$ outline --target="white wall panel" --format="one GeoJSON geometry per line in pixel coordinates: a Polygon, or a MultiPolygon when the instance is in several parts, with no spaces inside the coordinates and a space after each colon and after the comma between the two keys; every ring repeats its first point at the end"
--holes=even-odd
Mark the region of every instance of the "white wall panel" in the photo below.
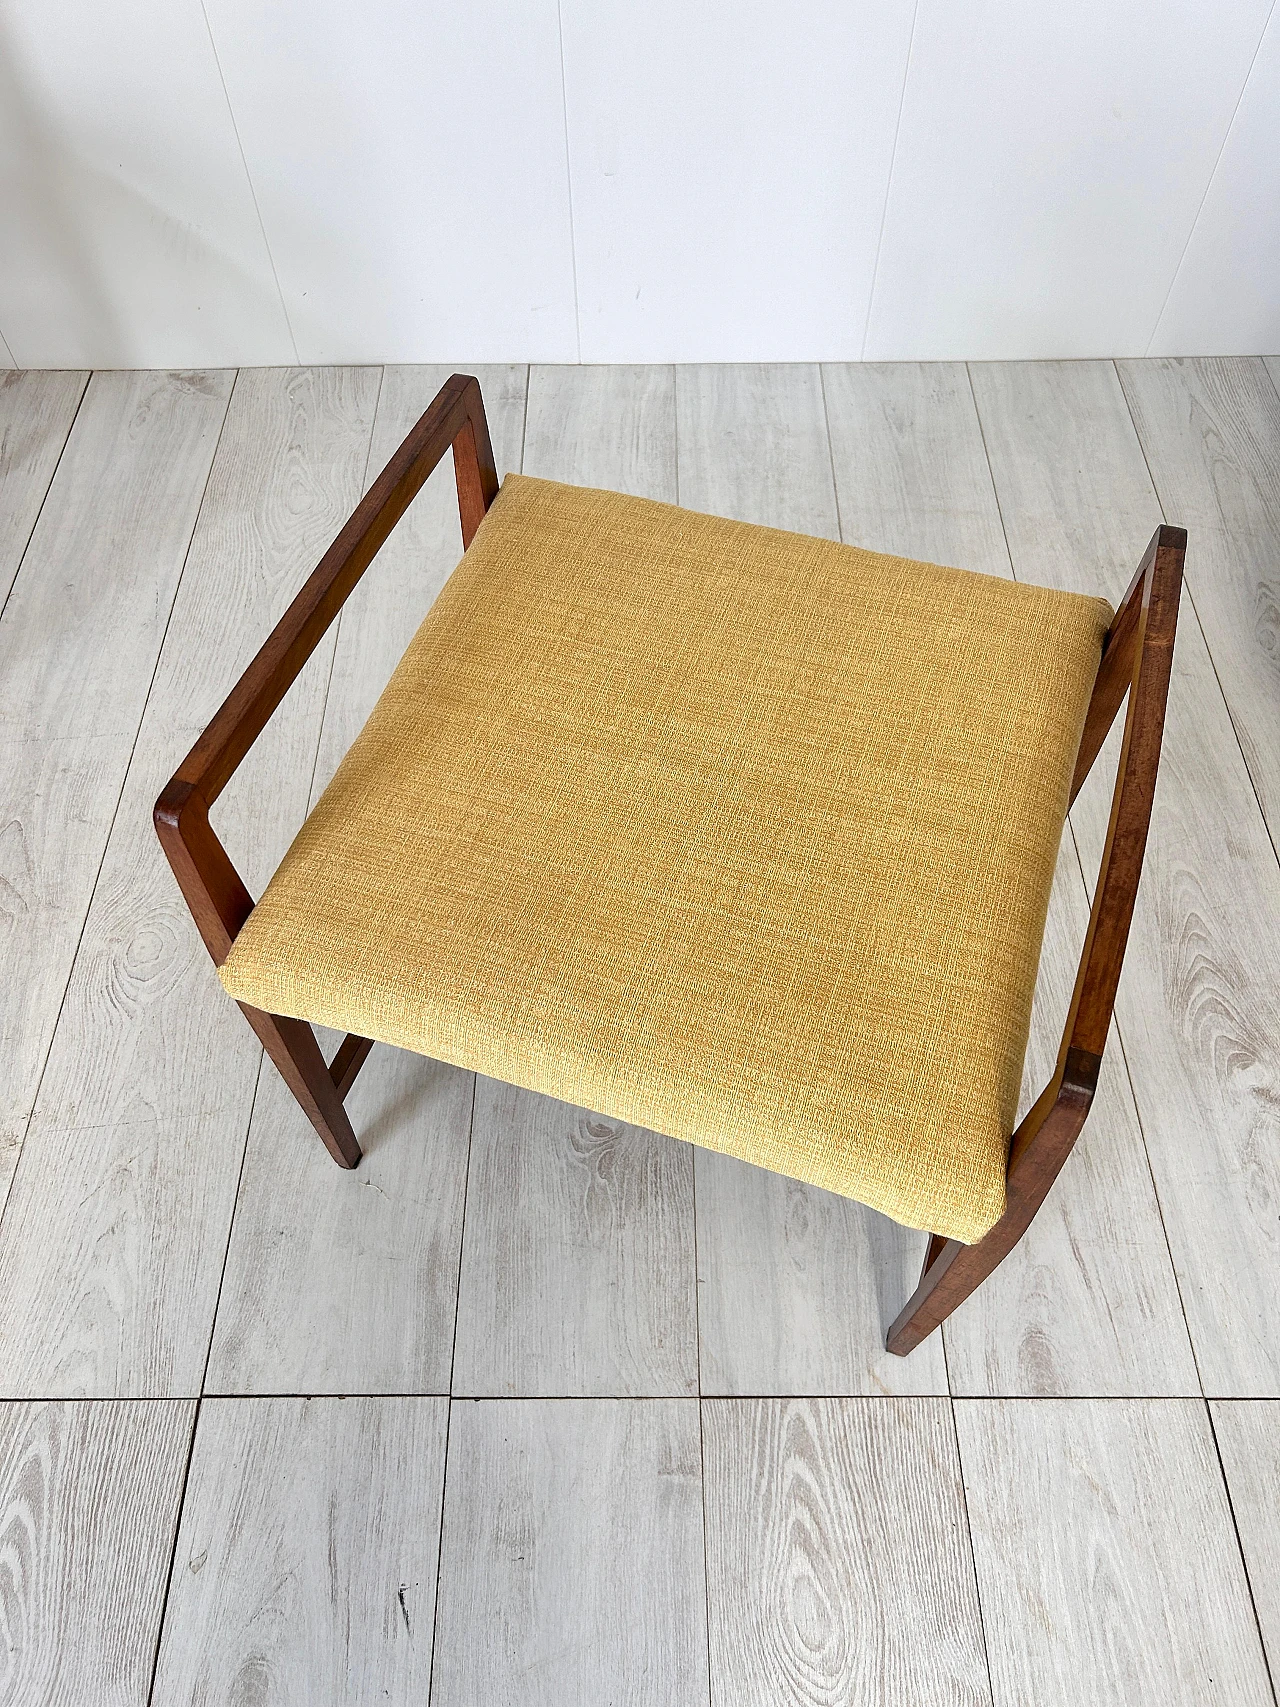
{"type": "Polygon", "coordinates": [[[1198,219],[1148,352],[1154,355],[1180,355],[1188,353],[1255,354],[1280,351],[1280,14],[1273,11],[1198,219]]]}
{"type": "Polygon", "coordinates": [[[207,0],[210,22],[301,358],[310,362],[385,361],[573,361],[577,354],[561,73],[556,0],[475,0],[447,7],[436,0],[207,0]]]}
{"type": "Polygon", "coordinates": [[[1009,359],[1144,353],[1225,135],[1268,13],[1270,0],[1167,0],[1160,6],[1113,0],[1077,0],[1071,5],[1026,4],[1024,0],[920,0],[865,357],[1009,359]]]}
{"type": "Polygon", "coordinates": [[[648,0],[563,0],[565,68],[582,352],[586,361],[848,360],[860,351],[908,49],[914,0],[801,0],[783,10],[768,0],[648,0]]]}
{"type": "Polygon", "coordinates": [[[0,0],[0,330],[0,366],[198,366],[294,362],[880,360],[1275,352],[1280,332],[1280,15],[1263,36],[1272,0],[1086,0],[1070,6],[986,0],[672,0],[218,0],[0,0]]]}
{"type": "Polygon", "coordinates": [[[5,0],[0,6],[0,218],[4,232],[0,271],[0,321],[16,362],[25,366],[201,366],[294,359],[286,325],[199,0],[5,0]]]}

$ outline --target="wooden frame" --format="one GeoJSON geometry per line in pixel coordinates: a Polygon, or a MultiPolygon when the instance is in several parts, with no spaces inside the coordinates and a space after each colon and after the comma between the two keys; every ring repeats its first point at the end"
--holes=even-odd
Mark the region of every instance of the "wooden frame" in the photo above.
{"type": "MultiPolygon", "coordinates": [[[[254,904],[209,821],[209,811],[403,513],[448,449],[453,448],[463,545],[468,546],[499,488],[479,385],[474,377],[455,375],[449,379],[372,486],[236,686],[159,797],[153,813],[159,839],[215,965],[222,964],[254,904]]],[[[334,1159],[346,1168],[356,1167],[362,1155],[343,1101],[373,1044],[367,1039],[349,1035],[327,1065],[309,1023],[239,1005],[334,1159]]]]}
{"type": "Polygon", "coordinates": [[[1140,878],[1157,776],[1187,537],[1181,527],[1158,527],[1106,635],[1069,794],[1072,803],[1091,769],[1126,693],[1129,701],[1108,829],[1089,923],[1055,1073],[1012,1137],[1008,1167],[1006,1212],[994,1228],[974,1246],[931,1235],[918,1288],[886,1335],[887,1350],[905,1356],[952,1313],[997,1266],[1026,1230],[1075,1143],[1089,1111],[1095,1092],[1140,878]]]}
{"type": "MultiPolygon", "coordinates": [[[[1127,694],[1124,740],[1093,907],[1055,1074],[1010,1141],[1006,1214],[975,1246],[931,1235],[919,1287],[886,1336],[889,1351],[905,1356],[944,1320],[992,1271],[1024,1233],[1074,1145],[1094,1097],[1141,872],[1158,767],[1186,544],[1185,530],[1162,525],[1155,533],[1104,641],[1069,797],[1074,801],[1127,694]]],[[[452,376],[371,488],[162,794],[153,814],[160,840],[214,963],[222,964],[254,903],[209,823],[211,807],[428,475],[452,446],[464,548],[469,544],[499,489],[479,386],[474,377],[452,376]]],[[[343,1102],[373,1043],[348,1035],[327,1065],[309,1023],[240,1006],[336,1162],[354,1168],[362,1155],[343,1102]]]]}

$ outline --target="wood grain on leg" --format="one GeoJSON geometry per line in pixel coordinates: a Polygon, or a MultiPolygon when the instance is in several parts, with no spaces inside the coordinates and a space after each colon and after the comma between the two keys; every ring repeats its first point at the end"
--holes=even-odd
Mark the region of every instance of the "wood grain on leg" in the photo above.
{"type": "MultiPolygon", "coordinates": [[[[309,802],[312,807],[366,722],[386,684],[459,559],[462,543],[456,479],[446,462],[436,468],[384,544],[339,614],[319,753],[309,802]]],[[[372,475],[381,470],[448,380],[450,369],[438,366],[390,366],[384,369],[368,462],[372,475]]],[[[519,468],[526,409],[526,369],[522,366],[477,367],[499,475],[519,468]]]]}
{"type": "MultiPolygon", "coordinates": [[[[221,966],[251,907],[248,892],[210,825],[210,809],[315,651],[368,566],[445,452],[453,448],[463,541],[469,543],[498,487],[478,383],[472,376],[452,375],[366,492],[324,556],[162,792],[153,810],[155,829],[211,957],[221,966]]],[[[297,1021],[268,1016],[271,1023],[250,1019],[331,1154],[345,1166],[357,1165],[360,1150],[326,1071],[322,1077],[315,1064],[318,1047],[308,1026],[305,1039],[297,1021]]]]}
{"type": "MultiPolygon", "coordinates": [[[[1199,1381],[1123,1056],[1113,1023],[1090,1116],[1062,1174],[1023,1237],[984,1284],[944,1324],[947,1366],[954,1394],[1024,1396],[1199,1394],[1199,1381]]],[[[1029,1108],[1054,1069],[1090,912],[1073,841],[1068,834],[1060,851],[1036,991],[1020,1108],[1029,1108]]]]}
{"type": "Polygon", "coordinates": [[[297,1101],[323,1141],[334,1161],[344,1168],[354,1168],[361,1160],[361,1151],[344,1104],[311,1026],[301,1021],[271,1014],[238,1004],[297,1101]]]}
{"type": "Polygon", "coordinates": [[[338,1096],[344,1102],[349,1092],[373,1048],[373,1040],[349,1033],[343,1040],[329,1064],[329,1073],[338,1096]]]}
{"type": "Polygon", "coordinates": [[[1094,1098],[1141,875],[1159,762],[1178,613],[1186,539],[1184,530],[1163,526],[1157,530],[1104,645],[1095,698],[1114,693],[1104,664],[1113,634],[1121,641],[1136,621],[1132,673],[1124,735],[1099,876],[1056,1071],[1041,1096],[1019,1124],[1010,1144],[1006,1211],[995,1228],[972,1247],[950,1240],[932,1255],[915,1294],[888,1333],[888,1349],[904,1356],[971,1294],[1023,1235],[1074,1145],[1094,1098]]]}

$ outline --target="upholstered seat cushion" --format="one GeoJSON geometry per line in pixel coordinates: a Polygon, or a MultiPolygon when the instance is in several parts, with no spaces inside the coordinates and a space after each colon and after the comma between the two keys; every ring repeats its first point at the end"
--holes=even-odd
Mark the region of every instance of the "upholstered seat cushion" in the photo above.
{"type": "Polygon", "coordinates": [[[908,1224],[973,1242],[1003,1213],[1006,1165],[1047,903],[1083,719],[1111,612],[1104,602],[710,517],[642,500],[512,475],[239,937],[221,973],[228,992],[250,1005],[384,1040],[727,1153],[863,1201],[908,1224]]]}

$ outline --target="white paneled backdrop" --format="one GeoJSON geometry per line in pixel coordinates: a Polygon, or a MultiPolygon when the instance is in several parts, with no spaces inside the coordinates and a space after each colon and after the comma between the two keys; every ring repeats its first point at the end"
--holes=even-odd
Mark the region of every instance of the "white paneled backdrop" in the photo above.
{"type": "Polygon", "coordinates": [[[1273,352],[1280,347],[1280,25],[1270,0],[1076,0],[1069,6],[976,0],[359,0],[0,0],[0,359],[22,366],[178,366],[295,362],[858,360],[1273,352]]]}

